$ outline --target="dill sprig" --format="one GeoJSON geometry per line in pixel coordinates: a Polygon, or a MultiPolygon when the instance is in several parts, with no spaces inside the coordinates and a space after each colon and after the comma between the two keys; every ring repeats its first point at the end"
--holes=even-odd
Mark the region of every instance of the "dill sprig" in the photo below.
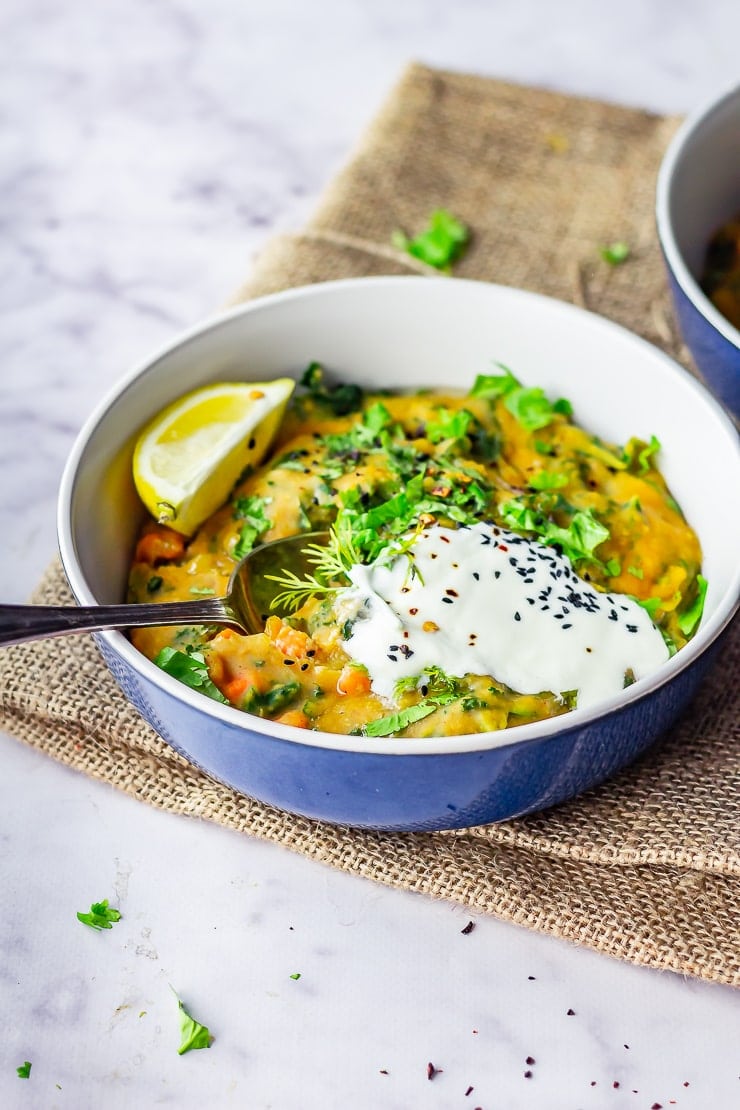
{"type": "Polygon", "coordinates": [[[333,593],[345,587],[348,581],[348,569],[362,561],[353,543],[351,534],[348,529],[335,526],[330,530],[328,545],[309,544],[300,551],[315,569],[315,574],[307,573],[302,577],[291,571],[285,570],[276,575],[264,575],[267,579],[285,588],[272,599],[271,607],[284,609],[294,613],[313,596],[333,593]]]}

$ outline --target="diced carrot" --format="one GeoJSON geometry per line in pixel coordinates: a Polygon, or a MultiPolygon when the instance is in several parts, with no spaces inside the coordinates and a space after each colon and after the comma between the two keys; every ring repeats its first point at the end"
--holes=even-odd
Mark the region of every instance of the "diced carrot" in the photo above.
{"type": "Polygon", "coordinates": [[[265,630],[269,638],[283,655],[296,660],[304,658],[312,646],[312,640],[306,633],[293,628],[274,615],[267,619],[265,630]]]}
{"type": "Polygon", "coordinates": [[[308,728],[310,724],[309,718],[301,709],[291,709],[274,719],[279,723],[290,725],[300,728],[308,728]]]}
{"type": "Polygon", "coordinates": [[[162,562],[175,560],[181,558],[185,550],[184,537],[171,529],[161,526],[156,526],[144,534],[138,542],[135,553],[135,560],[153,565],[162,562]]]}
{"type": "Polygon", "coordinates": [[[353,696],[368,694],[371,688],[370,677],[365,669],[348,663],[343,669],[337,681],[337,691],[341,694],[353,696]]]}
{"type": "Polygon", "coordinates": [[[249,676],[241,674],[224,683],[222,687],[222,691],[229,701],[233,703],[237,703],[245,692],[249,684],[249,676]]]}

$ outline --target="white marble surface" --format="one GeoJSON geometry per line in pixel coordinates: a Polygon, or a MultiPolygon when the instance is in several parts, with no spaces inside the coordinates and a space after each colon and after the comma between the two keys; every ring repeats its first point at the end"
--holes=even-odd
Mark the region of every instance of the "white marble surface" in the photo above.
{"type": "MultiPolygon", "coordinates": [[[[163,815],[54,764],[6,737],[0,737],[0,996],[4,1028],[0,1053],[0,1103],[3,1107],[198,1106],[285,1110],[451,1108],[494,1110],[626,1107],[730,1108],[740,1101],[736,995],[726,989],[620,963],[483,917],[468,936],[464,910],[346,877],[275,848],[190,820],[163,815]],[[181,1057],[172,985],[216,1036],[212,1049],[181,1057]],[[76,922],[75,911],[106,895],[124,916],[109,933],[96,935],[76,922]],[[15,1068],[28,1058],[33,1064],[30,1080],[17,1079],[15,1068]],[[430,1083],[427,1062],[443,1070],[430,1083]]],[[[24,599],[55,549],[54,508],[58,479],[75,433],[95,401],[133,362],[222,303],[248,270],[253,254],[273,231],[296,229],[409,58],[666,111],[685,111],[736,79],[740,16],[737,0],[596,2],[387,0],[210,0],[109,0],[108,4],[6,0],[0,19],[2,233],[0,299],[0,577],[4,601],[24,599]]]]}

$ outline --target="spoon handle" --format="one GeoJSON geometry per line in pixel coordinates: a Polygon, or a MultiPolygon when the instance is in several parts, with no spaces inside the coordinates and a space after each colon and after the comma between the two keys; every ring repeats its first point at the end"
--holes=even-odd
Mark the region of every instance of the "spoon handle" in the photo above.
{"type": "Polygon", "coordinates": [[[227,600],[222,597],[179,602],[83,607],[72,606],[0,605],[0,645],[16,644],[36,639],[75,633],[148,626],[183,624],[223,624],[243,631],[243,626],[236,617],[227,600]]]}

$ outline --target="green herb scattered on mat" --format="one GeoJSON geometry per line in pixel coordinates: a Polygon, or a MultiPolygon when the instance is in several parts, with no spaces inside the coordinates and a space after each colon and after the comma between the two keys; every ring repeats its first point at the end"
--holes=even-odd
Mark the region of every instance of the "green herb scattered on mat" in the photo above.
{"type": "Polygon", "coordinates": [[[112,923],[118,922],[121,918],[121,914],[117,909],[110,907],[107,898],[97,903],[92,904],[88,913],[77,912],[77,918],[80,922],[98,930],[107,929],[112,929],[112,923]]]}
{"type": "Polygon", "coordinates": [[[463,253],[471,236],[468,227],[445,209],[437,209],[431,214],[427,229],[410,240],[402,230],[395,230],[391,239],[393,246],[443,272],[449,272],[452,265],[463,253]]]}

